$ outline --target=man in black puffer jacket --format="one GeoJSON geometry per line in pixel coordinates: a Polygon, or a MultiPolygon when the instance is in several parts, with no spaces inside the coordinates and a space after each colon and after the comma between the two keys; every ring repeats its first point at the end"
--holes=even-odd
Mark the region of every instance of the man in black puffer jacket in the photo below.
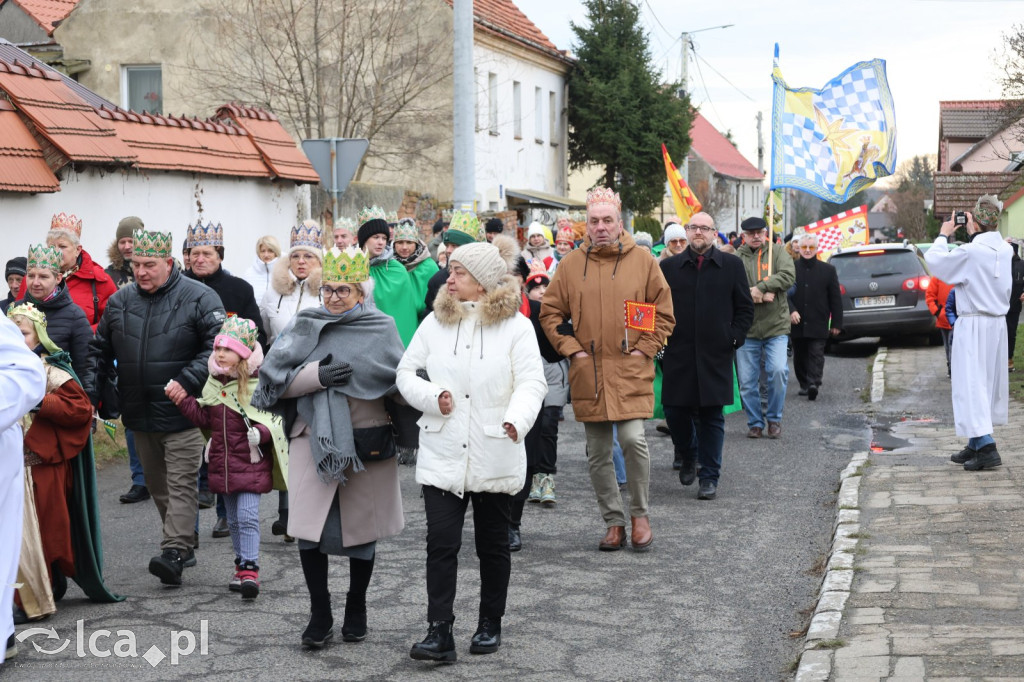
{"type": "MultiPolygon", "coordinates": [[[[116,358],[123,424],[134,431],[137,450],[145,472],[146,483],[160,513],[163,526],[162,554],[151,559],[148,570],[165,584],[180,585],[183,567],[194,565],[194,526],[196,518],[197,492],[195,483],[202,457],[204,441],[201,433],[176,409],[174,401],[188,394],[198,395],[206,382],[214,338],[226,318],[219,297],[211,288],[186,278],[174,264],[170,233],[136,231],[132,263],[136,282],[117,291],[110,299],[90,346],[88,377],[103,377],[116,358]]],[[[94,385],[89,395],[96,405],[101,387],[94,385]]]]}

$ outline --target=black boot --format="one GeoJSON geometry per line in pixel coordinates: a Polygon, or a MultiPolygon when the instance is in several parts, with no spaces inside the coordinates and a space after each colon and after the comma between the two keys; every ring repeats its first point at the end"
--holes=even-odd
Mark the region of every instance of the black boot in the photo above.
{"type": "Polygon", "coordinates": [[[354,594],[350,591],[346,596],[346,600],[342,630],[342,637],[345,642],[361,642],[367,637],[367,615],[365,599],[365,594],[354,594]]]}
{"type": "Polygon", "coordinates": [[[1001,459],[994,443],[991,443],[977,450],[975,456],[964,463],[963,468],[969,471],[977,471],[989,468],[997,467],[1001,465],[1001,459]]]}
{"type": "Polygon", "coordinates": [[[470,654],[487,654],[496,652],[500,646],[501,640],[501,623],[500,619],[493,619],[486,617],[480,617],[477,630],[471,639],[470,654]]]}
{"type": "Polygon", "coordinates": [[[311,618],[301,637],[302,646],[319,649],[333,638],[333,618],[331,607],[330,594],[327,587],[327,576],[328,572],[327,557],[317,547],[306,550],[299,550],[300,560],[311,601],[311,618]]]}
{"type": "Polygon", "coordinates": [[[457,658],[452,631],[453,621],[434,621],[429,624],[428,633],[424,640],[414,645],[410,652],[410,658],[417,660],[423,660],[443,662],[455,662],[457,658]]]}

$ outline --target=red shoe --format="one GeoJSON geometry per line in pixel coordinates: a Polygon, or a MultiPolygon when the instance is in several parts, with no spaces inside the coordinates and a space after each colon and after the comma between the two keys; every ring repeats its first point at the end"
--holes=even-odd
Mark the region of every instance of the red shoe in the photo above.
{"type": "Polygon", "coordinates": [[[259,593],[259,568],[254,562],[250,561],[240,563],[237,575],[240,582],[240,589],[243,599],[248,600],[255,599],[259,593]]]}

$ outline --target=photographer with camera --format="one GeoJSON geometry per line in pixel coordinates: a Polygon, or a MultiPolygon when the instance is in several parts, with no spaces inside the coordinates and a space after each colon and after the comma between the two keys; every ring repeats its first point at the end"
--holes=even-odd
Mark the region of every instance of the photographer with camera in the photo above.
{"type": "Polygon", "coordinates": [[[954,463],[963,464],[965,470],[975,471],[998,466],[1002,463],[992,434],[994,424],[1006,424],[1008,417],[1007,333],[1005,317],[1008,310],[1012,283],[1011,264],[1012,250],[997,231],[1002,205],[994,196],[986,195],[978,199],[973,212],[957,213],[942,225],[934,247],[927,251],[925,258],[932,275],[956,287],[956,330],[952,345],[952,390],[956,435],[969,438],[967,447],[950,458],[954,463]],[[961,224],[965,225],[970,242],[949,252],[947,241],[961,224]]]}

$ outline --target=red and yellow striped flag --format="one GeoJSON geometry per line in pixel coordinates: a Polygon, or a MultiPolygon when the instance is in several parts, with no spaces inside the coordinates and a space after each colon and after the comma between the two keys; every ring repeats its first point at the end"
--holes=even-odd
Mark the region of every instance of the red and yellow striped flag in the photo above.
{"type": "Polygon", "coordinates": [[[702,205],[681,175],[678,169],[672,162],[666,147],[662,144],[663,155],[666,171],[668,184],[671,192],[675,211],[681,222],[684,226],[694,214],[702,210],[702,205]]]}

